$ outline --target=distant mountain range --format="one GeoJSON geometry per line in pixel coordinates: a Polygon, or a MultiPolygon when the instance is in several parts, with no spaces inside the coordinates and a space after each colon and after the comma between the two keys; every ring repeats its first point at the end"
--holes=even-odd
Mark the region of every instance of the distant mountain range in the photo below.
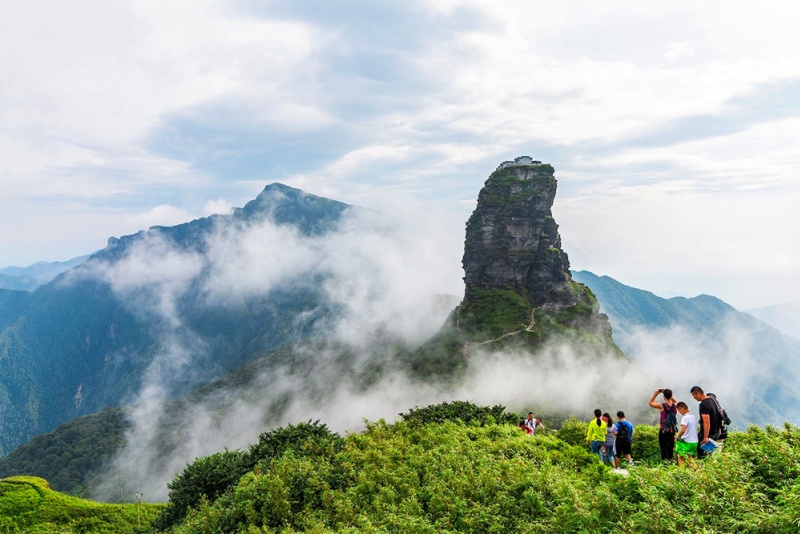
{"type": "MultiPolygon", "coordinates": [[[[291,285],[271,285],[266,280],[246,280],[236,272],[237,261],[229,265],[231,272],[220,273],[226,264],[211,255],[224,256],[254,225],[267,224],[273,233],[313,237],[332,230],[349,205],[313,196],[280,184],[272,184],[249,204],[227,216],[217,215],[172,227],[155,227],[121,239],[111,238],[108,246],[74,268],[28,293],[0,289],[0,454],[10,452],[14,447],[75,417],[137,400],[147,373],[157,373],[161,395],[171,398],[240,366],[264,351],[310,335],[316,323],[334,312],[321,297],[322,277],[293,280],[291,285]],[[217,293],[203,282],[214,277],[225,277],[229,289],[217,293]],[[258,287],[254,290],[234,290],[243,284],[258,287]],[[178,373],[180,365],[191,367],[178,373]]],[[[266,250],[264,254],[265,277],[271,260],[266,250]]]]}
{"type": "Polygon", "coordinates": [[[58,275],[86,261],[92,255],[84,255],[67,261],[47,262],[38,262],[26,267],[19,267],[13,266],[0,268],[0,289],[5,289],[27,291],[31,291],[36,288],[51,281],[58,275]]]}
{"type": "Polygon", "coordinates": [[[691,400],[687,390],[696,384],[708,391],[717,393],[739,428],[751,423],[781,425],[785,421],[797,421],[800,417],[800,340],[785,335],[770,325],[736,309],[715,297],[703,295],[692,298],[679,297],[663,299],[650,292],[627,286],[607,276],[599,276],[587,271],[574,271],[572,276],[592,289],[612,322],[614,339],[632,360],[649,373],[662,378],[664,387],[672,387],[680,400],[691,400]]]}
{"type": "Polygon", "coordinates": [[[745,311],[755,317],[773,326],[785,334],[795,338],[800,339],[800,303],[787,303],[778,305],[755,309],[749,309],[745,311]]]}

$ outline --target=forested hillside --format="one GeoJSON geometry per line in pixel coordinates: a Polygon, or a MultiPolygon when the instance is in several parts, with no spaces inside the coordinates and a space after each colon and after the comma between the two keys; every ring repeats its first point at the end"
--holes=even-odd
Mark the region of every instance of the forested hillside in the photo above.
{"type": "MultiPolygon", "coordinates": [[[[348,205],[277,184],[271,184],[257,198],[228,216],[216,215],[172,227],[154,227],[148,231],[109,240],[109,245],[81,264],[30,293],[0,289],[0,455],[8,454],[18,445],[75,417],[134,402],[140,393],[144,376],[151,365],[164,369],[190,354],[193,360],[190,371],[162,373],[165,396],[176,397],[200,383],[212,381],[270,349],[308,336],[317,320],[333,313],[319,286],[325,277],[274,284],[266,289],[251,290],[249,286],[236,293],[212,294],[218,287],[208,280],[227,266],[234,270],[243,261],[225,248],[224,233],[246,233],[252,226],[265,225],[268,231],[311,239],[333,229],[348,205]]],[[[228,236],[236,244],[240,239],[228,236]]]]}
{"type": "MultiPolygon", "coordinates": [[[[129,426],[123,409],[116,408],[77,418],[62,425],[52,432],[37,436],[4,458],[0,459],[0,478],[16,475],[32,475],[47,480],[54,490],[85,498],[95,496],[94,489],[90,484],[92,476],[111,464],[115,456],[124,445],[125,431],[129,426]]],[[[109,500],[120,501],[119,493],[108,495],[109,500]]]]}

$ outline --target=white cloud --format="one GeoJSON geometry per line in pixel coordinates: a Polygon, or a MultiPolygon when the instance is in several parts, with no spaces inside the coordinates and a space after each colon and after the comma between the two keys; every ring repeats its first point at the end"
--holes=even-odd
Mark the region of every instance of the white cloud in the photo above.
{"type": "Polygon", "coordinates": [[[231,213],[233,207],[230,202],[224,199],[218,199],[216,200],[211,200],[207,201],[203,208],[203,215],[207,216],[215,214],[221,214],[225,215],[231,213]]]}
{"type": "Polygon", "coordinates": [[[128,226],[132,228],[149,228],[152,226],[172,226],[191,220],[192,215],[182,208],[169,205],[159,205],[144,213],[134,215],[130,217],[128,226]]]}
{"type": "Polygon", "coordinates": [[[590,255],[569,251],[588,262],[580,267],[625,278],[639,277],[656,290],[660,273],[683,273],[669,282],[678,291],[691,291],[707,271],[757,265],[741,243],[764,243],[765,265],[775,273],[760,280],[761,303],[740,295],[737,287],[752,286],[732,276],[716,288],[744,305],[766,305],[787,272],[800,266],[792,234],[793,210],[781,221],[788,199],[800,197],[795,183],[797,123],[792,81],[800,78],[800,68],[793,54],[800,42],[792,24],[798,7],[781,1],[765,11],[718,1],[701,5],[683,2],[645,8],[635,2],[609,5],[578,1],[541,5],[518,1],[499,5],[483,0],[355,8],[345,13],[314,7],[232,5],[206,0],[197,2],[78,3],[19,6],[0,19],[0,65],[9,76],[0,91],[0,209],[1,265],[68,258],[99,248],[108,236],[134,232],[149,224],[172,224],[184,212],[189,219],[245,202],[267,182],[278,178],[316,193],[379,208],[395,195],[446,205],[465,220],[483,181],[499,161],[525,152],[555,164],[562,185],[556,205],[563,233],[590,255]],[[364,31],[363,21],[388,13],[381,32],[364,31]],[[758,90],[769,84],[787,87],[780,98],[758,90]],[[756,224],[744,229],[741,209],[752,209],[756,224]],[[160,220],[155,206],[175,207],[160,220]],[[231,204],[205,205],[209,198],[221,197],[231,204]],[[651,246],[656,241],[668,244],[661,253],[651,246]],[[704,117],[718,129],[705,133],[704,117]],[[749,207],[741,195],[755,195],[749,207]]]}
{"type": "Polygon", "coordinates": [[[128,492],[144,490],[147,499],[157,501],[167,499],[166,484],[195,458],[226,449],[244,449],[256,442],[259,434],[273,428],[310,420],[319,420],[341,434],[362,430],[365,419],[395,421],[398,415],[414,407],[455,400],[467,400],[480,405],[502,404],[519,414],[533,409],[538,414],[569,411],[580,417],[589,417],[611,381],[619,386],[614,405],[602,405],[603,409],[610,412],[622,409],[638,424],[645,395],[659,383],[646,377],[634,367],[623,362],[615,366],[598,354],[584,355],[565,344],[547,347],[536,357],[519,353],[497,354],[475,354],[464,381],[455,389],[409,380],[400,373],[391,373],[366,390],[339,370],[336,351],[315,351],[311,368],[298,375],[283,367],[258,377],[243,390],[216,393],[189,407],[179,420],[170,422],[180,428],[180,438],[168,457],[151,445],[166,417],[158,393],[148,389],[132,415],[133,431],[128,433],[128,444],[119,461],[120,470],[107,475],[109,487],[99,489],[112,495],[120,478],[128,492]],[[273,403],[279,403],[284,410],[276,420],[273,403]]]}
{"type": "Polygon", "coordinates": [[[691,43],[683,42],[679,43],[669,43],[669,50],[665,54],[665,58],[669,61],[680,61],[691,58],[694,55],[691,43]]]}

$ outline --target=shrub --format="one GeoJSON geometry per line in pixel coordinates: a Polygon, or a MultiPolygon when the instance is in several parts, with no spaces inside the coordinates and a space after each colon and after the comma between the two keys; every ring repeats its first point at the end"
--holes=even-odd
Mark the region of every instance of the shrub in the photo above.
{"type": "Polygon", "coordinates": [[[753,480],[765,485],[770,496],[775,496],[783,489],[794,485],[800,475],[800,428],[787,423],[782,431],[768,425],[765,430],[755,426],[750,426],[745,433],[732,433],[724,447],[741,457],[741,461],[747,466],[751,473],[753,480]]]}
{"type": "Polygon", "coordinates": [[[310,421],[293,425],[289,425],[261,434],[257,443],[250,447],[249,452],[233,451],[226,451],[197,459],[193,464],[189,465],[168,485],[170,489],[168,506],[159,517],[154,526],[162,530],[177,524],[185,518],[190,508],[195,508],[203,502],[212,503],[229,490],[233,489],[243,475],[251,471],[259,463],[267,464],[288,451],[292,451],[299,456],[329,455],[339,449],[343,442],[339,435],[330,431],[325,424],[310,421]]]}
{"type": "Polygon", "coordinates": [[[226,451],[199,458],[189,465],[167,485],[170,490],[168,504],[154,524],[156,528],[163,530],[182,521],[190,508],[195,507],[204,499],[212,502],[238,482],[241,477],[252,468],[248,454],[241,451],[226,451]]]}
{"type": "Polygon", "coordinates": [[[631,454],[634,460],[638,463],[643,463],[649,465],[656,465],[662,462],[658,437],[659,430],[658,426],[640,424],[635,426],[631,454]]]}
{"type": "Polygon", "coordinates": [[[556,433],[556,436],[561,440],[572,445],[585,445],[586,441],[587,428],[588,422],[579,420],[576,417],[572,417],[562,422],[561,427],[556,433]]]}
{"type": "Polygon", "coordinates": [[[329,453],[339,449],[343,443],[341,436],[329,430],[326,424],[320,424],[319,420],[313,422],[309,421],[293,425],[289,425],[261,434],[257,443],[250,447],[249,452],[250,463],[254,466],[259,462],[268,462],[283,455],[286,451],[290,450],[301,456],[312,456],[329,453]]]}
{"type": "Polygon", "coordinates": [[[469,424],[485,425],[489,423],[497,423],[518,424],[521,416],[511,412],[505,412],[506,408],[501,405],[489,406],[479,406],[467,401],[454,401],[432,405],[422,408],[417,407],[410,409],[408,413],[399,414],[403,421],[413,424],[422,424],[439,423],[447,421],[469,424]]]}
{"type": "Polygon", "coordinates": [[[800,452],[800,434],[796,427],[732,433],[724,450],[700,462],[697,469],[660,464],[656,426],[636,425],[634,454],[639,464],[624,477],[601,465],[585,446],[586,421],[567,420],[557,434],[578,444],[572,445],[553,435],[530,437],[508,424],[465,425],[459,417],[452,421],[421,423],[410,421],[368,423],[365,432],[348,435],[344,446],[332,454],[309,457],[289,450],[241,478],[240,484],[214,502],[202,502],[175,533],[216,532],[340,532],[659,532],[796,532],[800,514],[800,489],[794,460],[800,452]]]}

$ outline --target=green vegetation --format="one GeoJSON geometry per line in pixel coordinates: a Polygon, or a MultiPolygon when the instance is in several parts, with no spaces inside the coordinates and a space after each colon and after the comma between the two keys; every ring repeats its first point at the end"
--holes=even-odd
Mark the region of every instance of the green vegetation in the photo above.
{"type": "MultiPolygon", "coordinates": [[[[535,347],[553,338],[563,338],[595,352],[608,353],[625,358],[613,340],[607,322],[598,319],[599,304],[593,294],[582,284],[571,283],[569,288],[577,298],[576,304],[569,306],[546,306],[534,308],[524,296],[513,290],[473,289],[457,311],[463,335],[458,339],[467,340],[471,343],[481,343],[492,340],[492,349],[497,350],[507,346],[520,346],[535,347]],[[534,322],[529,321],[533,310],[534,322]]],[[[441,353],[445,348],[441,342],[445,339],[445,334],[441,333],[433,341],[440,341],[438,348],[441,353]]],[[[460,351],[463,341],[459,344],[455,339],[449,346],[460,351]]],[[[424,349],[432,350],[437,347],[430,342],[424,349]]]]}
{"type": "Polygon", "coordinates": [[[400,414],[402,420],[413,425],[420,424],[442,423],[446,421],[483,426],[492,423],[501,423],[516,424],[521,416],[513,413],[506,412],[504,406],[500,405],[489,407],[476,405],[467,401],[452,401],[420,408],[415,407],[408,412],[400,414]]]}
{"type": "MultiPolygon", "coordinates": [[[[99,272],[101,263],[113,265],[150,236],[157,234],[177,250],[207,253],[206,239],[228,222],[232,225],[269,218],[279,225],[286,225],[304,236],[318,236],[334,228],[348,206],[275,183],[245,207],[227,215],[216,215],[168,228],[161,227],[110,241],[107,247],[73,270],[68,280],[51,282],[30,293],[0,291],[0,456],[12,453],[16,447],[77,417],[128,403],[140,390],[142,378],[153,357],[163,350],[164,328],[159,315],[146,312],[153,287],[143,286],[131,293],[117,294],[99,272]]],[[[177,397],[199,383],[206,383],[245,364],[269,350],[310,337],[316,331],[315,321],[334,315],[333,304],[323,293],[320,278],[279,285],[267,295],[257,292],[241,299],[223,299],[224,305],[209,306],[203,291],[188,290],[176,295],[176,306],[187,329],[208,345],[203,356],[195,353],[191,372],[171,382],[170,397],[177,397]],[[302,322],[296,318],[311,311],[302,322]]],[[[192,280],[192,289],[204,286],[205,271],[192,280]]],[[[70,475],[77,492],[82,482],[70,475]]]]}
{"type": "Polygon", "coordinates": [[[467,332],[476,334],[478,340],[495,338],[507,333],[525,328],[529,322],[532,306],[524,297],[514,290],[509,289],[505,290],[472,288],[469,292],[470,298],[463,303],[459,311],[459,317],[463,329],[467,332]]]}
{"type": "Polygon", "coordinates": [[[0,479],[0,532],[5,533],[51,534],[55,532],[70,533],[107,533],[112,534],[149,532],[151,522],[165,505],[159,504],[103,504],[65,495],[50,489],[46,481],[36,477],[19,477],[0,479]]]}
{"type": "Polygon", "coordinates": [[[479,194],[479,203],[487,207],[496,206],[502,206],[530,198],[535,195],[540,195],[543,190],[552,188],[555,183],[555,179],[552,175],[540,175],[524,179],[518,176],[513,168],[508,168],[492,173],[479,194]]]}
{"type": "Polygon", "coordinates": [[[166,529],[182,521],[190,508],[214,501],[237,484],[242,476],[255,468],[262,469],[267,468],[274,459],[279,458],[289,451],[298,458],[333,454],[342,448],[343,440],[339,435],[330,431],[325,424],[310,421],[280,428],[261,434],[258,442],[251,447],[248,452],[236,451],[225,451],[201,458],[186,467],[169,485],[169,503],[155,523],[157,529],[166,529]]]}
{"type": "Polygon", "coordinates": [[[124,442],[124,434],[128,426],[122,409],[109,409],[96,414],[75,419],[59,427],[51,433],[37,436],[23,446],[16,449],[7,457],[0,461],[0,478],[18,474],[32,475],[48,480],[52,488],[58,491],[81,497],[89,497],[91,490],[88,486],[87,476],[100,470],[104,464],[111,460],[124,442]]]}
{"type": "MultiPolygon", "coordinates": [[[[290,449],[244,475],[235,487],[213,501],[203,499],[172,532],[177,533],[248,532],[523,532],[796,532],[800,515],[800,429],[789,424],[782,430],[751,427],[746,433],[732,433],[723,452],[702,461],[697,469],[660,464],[656,426],[636,425],[633,455],[637,462],[625,477],[600,464],[583,443],[587,421],[565,420],[560,429],[529,437],[512,424],[491,422],[489,417],[467,423],[460,419],[458,402],[424,409],[413,409],[394,425],[382,421],[367,423],[366,431],[346,436],[340,448],[290,449]]],[[[485,414],[498,408],[482,408],[485,414]]]]}
{"type": "Polygon", "coordinates": [[[412,352],[400,353],[399,358],[410,376],[420,381],[438,380],[444,384],[455,384],[462,377],[467,365],[465,350],[465,338],[456,326],[458,308],[448,318],[441,330],[418,349],[412,352]]]}
{"type": "Polygon", "coordinates": [[[700,462],[697,470],[660,463],[657,426],[635,425],[633,453],[636,463],[625,477],[600,464],[585,445],[586,422],[572,418],[560,423],[560,428],[527,436],[515,425],[520,416],[498,406],[477,406],[468,402],[456,401],[407,411],[397,423],[367,422],[365,430],[342,438],[317,421],[288,426],[263,434],[248,451],[225,451],[197,460],[172,481],[168,506],[145,504],[138,506],[101,504],[59,494],[37,477],[17,477],[0,480],[0,532],[69,532],[102,533],[163,531],[175,534],[202,533],[299,532],[588,532],[796,532],[800,519],[800,428],[787,424],[782,429],[750,427],[746,432],[732,432],[721,452],[700,462]]]}

